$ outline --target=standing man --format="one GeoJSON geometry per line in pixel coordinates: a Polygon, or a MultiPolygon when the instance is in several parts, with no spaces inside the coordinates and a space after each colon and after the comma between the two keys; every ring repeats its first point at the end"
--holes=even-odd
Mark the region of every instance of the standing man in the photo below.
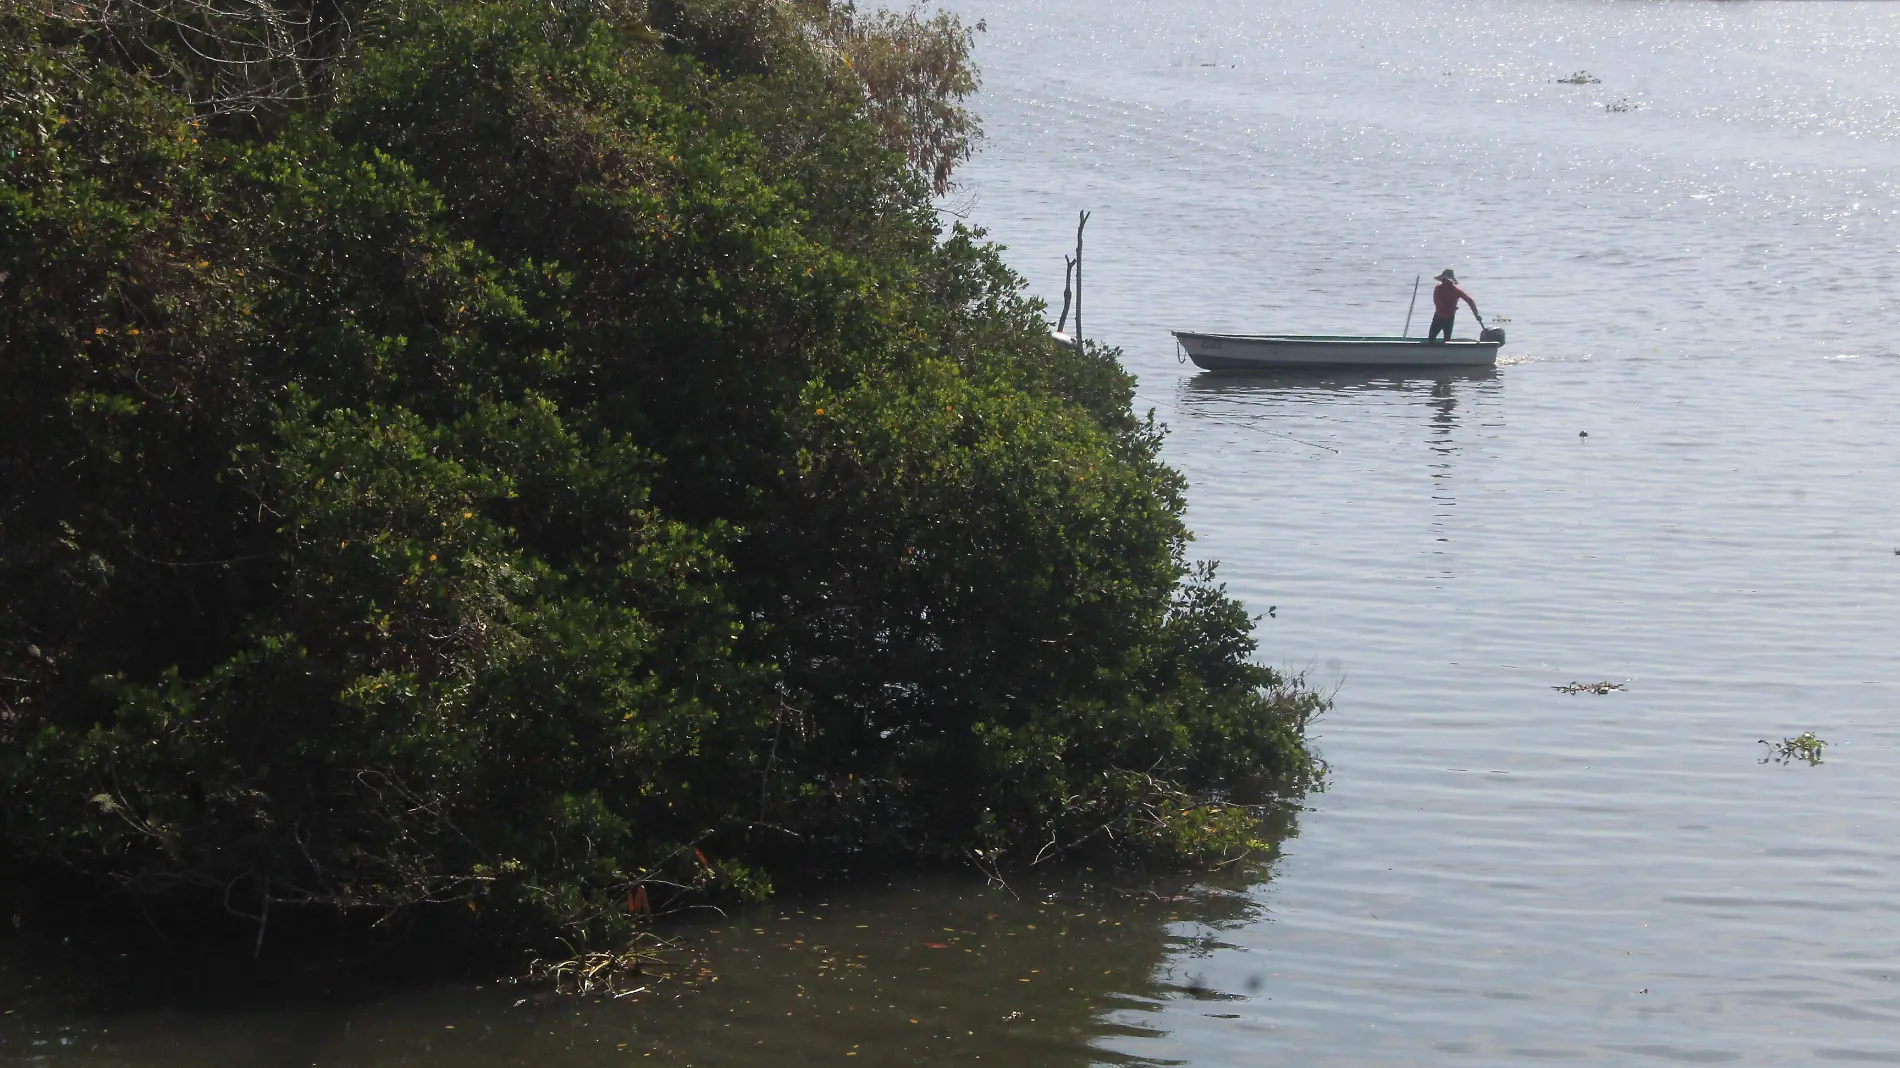
{"type": "Polygon", "coordinates": [[[1433,291],[1434,317],[1431,322],[1428,342],[1437,340],[1442,329],[1445,341],[1450,341],[1458,302],[1462,300],[1469,305],[1482,326],[1482,320],[1474,300],[1457,283],[1452,269],[1446,269],[1434,279],[1439,283],[1433,291]]]}

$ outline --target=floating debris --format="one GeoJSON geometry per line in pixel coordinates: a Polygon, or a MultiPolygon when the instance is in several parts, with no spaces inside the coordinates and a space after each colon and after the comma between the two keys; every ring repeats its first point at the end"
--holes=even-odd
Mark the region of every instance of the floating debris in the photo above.
{"type": "Polygon", "coordinates": [[[1798,761],[1814,766],[1822,762],[1823,751],[1827,743],[1810,730],[1797,736],[1784,738],[1779,743],[1760,738],[1759,743],[1770,747],[1770,753],[1760,759],[1759,763],[1765,764],[1771,761],[1784,765],[1798,761]]]}
{"type": "Polygon", "coordinates": [[[1579,70],[1568,77],[1555,80],[1557,84],[1579,85],[1600,84],[1600,79],[1587,71],[1579,70]]]}
{"type": "Polygon", "coordinates": [[[1627,96],[1603,105],[1607,113],[1619,113],[1639,110],[1642,106],[1640,102],[1630,100],[1627,96]]]}
{"type": "Polygon", "coordinates": [[[1625,690],[1625,684],[1606,681],[1583,683],[1573,681],[1569,684],[1551,687],[1556,691],[1569,694],[1587,693],[1606,694],[1625,690]]]}
{"type": "MultiPolygon", "coordinates": [[[[577,953],[573,958],[557,961],[538,959],[531,962],[526,973],[512,981],[541,986],[551,995],[609,996],[615,999],[648,992],[652,980],[682,980],[690,984],[694,978],[686,970],[668,959],[669,954],[680,949],[679,943],[645,932],[638,932],[629,947],[620,952],[597,951],[577,953]]],[[[702,968],[698,976],[702,980],[711,976],[711,972],[702,968]]]]}

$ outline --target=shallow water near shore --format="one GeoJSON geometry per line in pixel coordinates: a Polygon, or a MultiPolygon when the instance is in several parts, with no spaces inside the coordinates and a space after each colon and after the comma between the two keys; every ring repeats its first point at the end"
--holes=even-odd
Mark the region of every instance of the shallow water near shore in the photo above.
{"type": "Polygon", "coordinates": [[[126,1013],[107,1019],[55,1021],[29,1009],[34,1021],[10,1031],[8,1053],[22,1063],[130,1065],[600,1065],[639,1062],[689,1065],[845,1063],[974,1063],[1060,1065],[1132,1062],[1091,1045],[1106,1036],[1150,1037],[1141,1017],[1178,996],[1218,1010],[1234,996],[1208,987],[1196,962],[1224,944],[1219,933],[1258,916],[1246,871],[1215,881],[1109,879],[1083,871],[998,887],[957,875],[879,882],[722,913],[671,926],[675,947],[659,955],[650,979],[615,998],[573,997],[509,983],[465,984],[418,989],[393,996],[275,1005],[266,1009],[126,1013]]]}
{"type": "Polygon", "coordinates": [[[706,920],[685,931],[689,978],[622,1001],[524,1001],[516,988],[433,988],[378,1002],[64,1020],[31,1011],[0,1019],[0,1062],[53,1065],[1167,1064],[1900,1063],[1900,51],[1900,4],[1366,1],[1327,6],[1275,1],[957,3],[989,26],[979,45],[989,141],[950,205],[987,229],[1055,310],[1077,208],[1087,207],[1086,332],[1121,346],[1188,479],[1196,548],[1260,614],[1264,656],[1338,691],[1316,739],[1334,771],[1269,869],[1199,891],[1077,882],[990,890],[981,879],[915,879],[706,920]],[[1167,329],[1395,333],[1416,277],[1450,266],[1511,339],[1495,373],[1207,376],[1177,362],[1167,329]],[[1820,764],[1774,762],[1770,743],[1809,730],[1827,742],[1820,764]],[[1554,689],[1602,679],[1625,687],[1602,695],[1554,689]]]}

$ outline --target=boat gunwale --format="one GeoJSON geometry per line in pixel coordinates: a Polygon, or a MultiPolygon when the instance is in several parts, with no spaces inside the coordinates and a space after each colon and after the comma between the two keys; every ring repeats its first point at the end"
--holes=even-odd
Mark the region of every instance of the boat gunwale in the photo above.
{"type": "Polygon", "coordinates": [[[1201,338],[1245,342],[1283,342],[1299,344],[1324,343],[1337,345],[1374,344],[1384,345],[1403,344],[1441,346],[1502,347],[1502,342],[1468,338],[1460,338],[1438,341],[1415,337],[1391,337],[1347,335],[1236,334],[1173,330],[1171,334],[1178,339],[1201,338]]]}

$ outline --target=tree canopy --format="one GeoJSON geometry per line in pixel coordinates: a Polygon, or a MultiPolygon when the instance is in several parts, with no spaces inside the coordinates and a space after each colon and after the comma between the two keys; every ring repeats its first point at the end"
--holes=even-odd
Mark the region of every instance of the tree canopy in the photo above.
{"type": "Polygon", "coordinates": [[[511,930],[612,933],[638,891],[766,893],[773,875],[865,857],[1024,863],[1078,850],[1185,860],[1246,846],[1252,817],[1230,799],[1309,770],[1301,732],[1319,700],[1253,660],[1252,619],[1187,553],[1183,490],[1113,351],[1051,345],[1043,309],[978,232],[942,227],[931,200],[974,144],[969,29],[949,17],[768,0],[248,0],[223,6],[195,0],[0,0],[0,851],[10,891],[44,878],[165,908],[212,910],[248,925],[298,910],[373,917],[428,909],[511,930]]]}

